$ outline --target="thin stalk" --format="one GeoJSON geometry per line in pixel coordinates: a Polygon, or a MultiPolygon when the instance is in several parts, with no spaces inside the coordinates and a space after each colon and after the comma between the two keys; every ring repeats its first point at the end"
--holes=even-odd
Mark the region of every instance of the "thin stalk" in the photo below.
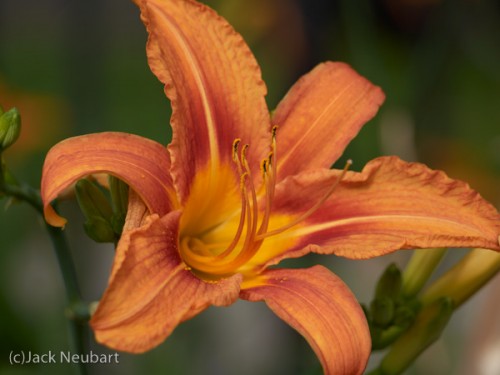
{"type": "Polygon", "coordinates": [[[418,294],[430,277],[443,258],[447,251],[447,248],[434,248],[436,249],[415,250],[412,256],[402,275],[403,279],[402,291],[404,296],[408,298],[413,297],[418,294]]]}
{"type": "MultiPolygon", "coordinates": [[[[68,242],[64,233],[60,228],[56,228],[46,224],[45,226],[53,246],[65,286],[66,296],[68,304],[67,314],[70,324],[71,349],[74,353],[83,354],[85,350],[86,342],[86,322],[89,318],[88,307],[83,303],[76,276],[75,268],[72,260],[68,242]]],[[[39,214],[43,216],[43,205],[39,191],[26,184],[12,184],[6,183],[3,177],[3,171],[0,170],[1,175],[0,180],[0,190],[7,195],[21,201],[28,202],[39,214]]],[[[78,370],[80,375],[86,375],[87,371],[86,364],[79,362],[78,370]]]]}

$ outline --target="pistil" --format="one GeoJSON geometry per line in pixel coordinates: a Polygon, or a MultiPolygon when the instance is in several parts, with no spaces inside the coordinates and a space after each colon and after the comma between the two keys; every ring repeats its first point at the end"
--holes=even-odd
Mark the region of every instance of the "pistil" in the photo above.
{"type": "Polygon", "coordinates": [[[294,220],[281,227],[266,233],[261,234],[256,237],[256,240],[262,240],[269,237],[279,234],[287,230],[304,221],[320,208],[323,204],[333,193],[347,172],[349,168],[352,164],[352,160],[349,159],[343,169],[339,177],[331,187],[318,202],[307,211],[303,214],[298,217],[294,220]]]}

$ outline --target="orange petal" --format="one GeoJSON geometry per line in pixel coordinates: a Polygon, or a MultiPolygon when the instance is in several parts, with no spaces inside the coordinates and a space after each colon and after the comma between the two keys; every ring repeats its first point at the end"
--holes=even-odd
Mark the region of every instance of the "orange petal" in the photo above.
{"type": "Polygon", "coordinates": [[[226,21],[209,8],[199,3],[188,0],[136,0],[141,9],[141,15],[149,33],[147,51],[150,68],[165,85],[165,92],[172,102],[173,113],[171,121],[173,129],[173,140],[169,147],[172,157],[172,175],[183,201],[189,194],[189,190],[197,172],[206,169],[208,162],[212,177],[216,176],[220,163],[232,163],[232,146],[235,139],[240,138],[243,144],[250,144],[248,155],[250,165],[257,177],[260,162],[268,153],[270,141],[270,119],[265,100],[266,88],[261,79],[261,72],[251,52],[243,40],[226,21]]]}
{"type": "Polygon", "coordinates": [[[217,282],[208,283],[197,278],[180,259],[177,246],[180,211],[174,211],[160,219],[157,215],[152,215],[143,227],[125,233],[121,239],[127,248],[121,250],[125,254],[120,266],[116,269],[108,287],[90,323],[95,333],[97,341],[116,350],[138,353],[151,349],[164,341],[178,324],[192,317],[211,305],[222,306],[231,304],[238,298],[241,276],[237,275],[217,282]]]}
{"type": "Polygon", "coordinates": [[[170,163],[169,155],[165,147],[151,140],[131,134],[111,132],[105,132],[75,137],[64,140],[53,147],[46,156],[43,168],[41,186],[41,194],[44,206],[44,214],[48,223],[55,226],[64,226],[66,220],[55,213],[50,204],[63,190],[82,177],[94,173],[104,172],[114,175],[123,180],[135,190],[146,204],[150,211],[162,215],[170,211],[177,205],[175,193],[169,173],[170,163]]]}
{"type": "MultiPolygon", "coordinates": [[[[465,183],[448,178],[443,171],[434,171],[419,163],[407,163],[395,157],[381,157],[368,163],[361,173],[349,172],[323,206],[301,224],[281,234],[282,238],[291,237],[300,239],[294,247],[275,252],[273,261],[310,251],[321,253],[330,253],[355,259],[379,256],[400,249],[443,247],[479,247],[499,250],[500,216],[496,209],[465,183]]],[[[339,171],[324,170],[305,173],[286,180],[277,186],[274,211],[275,215],[297,215],[312,206],[339,176],[339,171]]]]}
{"type": "Polygon", "coordinates": [[[329,168],[340,156],[351,139],[356,136],[361,127],[374,116],[385,97],[381,89],[359,75],[347,65],[343,63],[328,62],[319,65],[299,80],[291,89],[276,109],[272,122],[278,126],[278,180],[282,180],[285,176],[294,175],[309,168],[329,168]]]}
{"type": "Polygon", "coordinates": [[[328,375],[355,374],[362,374],[370,354],[371,344],[368,326],[363,312],[355,297],[341,279],[322,266],[316,266],[308,269],[278,269],[265,271],[260,280],[254,282],[251,286],[244,288],[240,294],[241,298],[251,301],[264,301],[282,319],[304,336],[315,352],[323,366],[324,373],[328,375]]]}

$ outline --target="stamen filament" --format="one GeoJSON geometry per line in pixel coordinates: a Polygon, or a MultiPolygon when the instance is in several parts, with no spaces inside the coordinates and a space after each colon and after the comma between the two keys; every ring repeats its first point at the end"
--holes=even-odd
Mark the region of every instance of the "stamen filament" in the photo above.
{"type": "Polygon", "coordinates": [[[257,232],[258,236],[267,230],[269,222],[274,190],[274,182],[272,168],[275,168],[271,165],[272,161],[272,153],[270,153],[267,159],[263,161],[263,177],[266,194],[265,195],[265,209],[261,224],[257,232]]]}
{"type": "Polygon", "coordinates": [[[257,228],[258,218],[258,207],[256,193],[251,172],[246,158],[246,150],[248,149],[248,145],[245,145],[242,150],[241,157],[242,165],[245,171],[248,175],[248,185],[250,186],[251,202],[251,208],[250,203],[248,208],[250,213],[250,208],[252,209],[251,214],[248,221],[248,227],[242,252],[246,251],[251,243],[255,237],[256,232],[257,228]]]}
{"type": "Polygon", "coordinates": [[[241,143],[241,139],[237,138],[239,139],[235,139],[233,143],[233,152],[232,156],[233,160],[237,166],[238,172],[238,174],[241,176],[243,174],[241,165],[240,161],[238,157],[238,152],[239,144],[241,143]]]}
{"type": "Polygon", "coordinates": [[[269,224],[271,209],[274,198],[275,189],[276,181],[276,172],[277,166],[276,159],[277,152],[276,135],[278,126],[274,125],[272,129],[271,151],[268,156],[268,157],[263,163],[264,177],[264,181],[266,193],[266,202],[264,215],[260,226],[257,232],[258,236],[266,232],[269,224]]]}
{"type": "Polygon", "coordinates": [[[262,240],[269,237],[279,234],[289,229],[303,221],[309,217],[321,207],[326,200],[330,197],[341,181],[347,172],[347,171],[352,164],[352,160],[349,159],[346,164],[339,177],[332,186],[322,198],[313,206],[307,211],[303,214],[298,217],[294,220],[281,227],[266,233],[260,234],[256,236],[255,240],[262,240]]]}
{"type": "Polygon", "coordinates": [[[224,258],[232,252],[237,245],[241,237],[244,228],[246,212],[248,204],[247,193],[245,185],[245,180],[248,175],[249,174],[245,173],[241,176],[240,186],[242,203],[239,224],[235,235],[232,241],[228,247],[221,253],[217,255],[216,260],[224,258]]]}
{"type": "Polygon", "coordinates": [[[180,244],[184,262],[198,272],[203,273],[209,278],[217,278],[232,274],[251,259],[257,252],[266,238],[282,233],[305,220],[317,211],[333,193],[345,176],[353,161],[348,160],[340,175],[324,195],[311,207],[304,213],[281,227],[267,232],[270,221],[272,206],[274,200],[277,175],[277,156],[276,137],[277,125],[272,128],[272,137],[271,150],[267,158],[262,161],[262,172],[265,191],[265,203],[263,215],[259,226],[259,210],[257,196],[252,174],[246,155],[249,145],[245,144],[238,153],[241,139],[235,139],[232,148],[232,159],[236,165],[240,180],[241,206],[238,225],[234,237],[224,250],[217,255],[213,254],[225,245],[221,243],[206,243],[196,238],[186,237],[182,239],[180,244]],[[243,232],[246,232],[243,240],[243,232]]]}

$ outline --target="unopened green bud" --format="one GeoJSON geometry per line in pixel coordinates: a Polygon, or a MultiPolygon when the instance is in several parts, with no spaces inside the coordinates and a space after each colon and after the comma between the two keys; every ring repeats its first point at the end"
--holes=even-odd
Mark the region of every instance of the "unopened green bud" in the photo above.
{"type": "Polygon", "coordinates": [[[84,226],[86,232],[88,236],[97,242],[115,242],[116,238],[111,222],[113,215],[113,211],[108,198],[98,185],[86,179],[82,179],[77,182],[75,186],[76,197],[83,214],[86,220],[84,226]]]}
{"type": "Polygon", "coordinates": [[[101,217],[109,221],[113,213],[109,200],[99,186],[87,179],[80,179],[75,186],[75,191],[78,202],[83,213],[86,218],[95,217],[101,217]]]}
{"type": "Polygon", "coordinates": [[[415,320],[416,312],[417,308],[415,307],[413,308],[409,306],[405,305],[401,306],[400,306],[395,310],[394,324],[404,330],[408,329],[414,321],[415,320]]]}
{"type": "Polygon", "coordinates": [[[378,350],[383,349],[392,344],[404,331],[404,329],[398,326],[394,325],[386,329],[380,329],[380,327],[374,336],[372,333],[372,350],[378,350]]]}
{"type": "Polygon", "coordinates": [[[386,297],[395,300],[399,297],[401,289],[402,282],[402,278],[401,273],[397,266],[392,262],[387,268],[382,275],[376,286],[375,297],[380,298],[386,297]]]}
{"type": "Polygon", "coordinates": [[[115,177],[110,175],[109,178],[109,185],[111,197],[112,206],[113,210],[113,215],[111,219],[111,224],[115,232],[118,236],[121,235],[125,220],[128,208],[128,199],[129,189],[127,184],[115,177]]]}
{"type": "Polygon", "coordinates": [[[389,325],[393,321],[394,317],[395,307],[394,301],[390,298],[386,297],[379,297],[381,298],[376,298],[372,301],[371,306],[371,314],[374,324],[380,327],[385,327],[389,325]]]}
{"type": "Polygon", "coordinates": [[[15,143],[18,138],[20,134],[21,128],[21,118],[19,112],[17,108],[13,108],[8,111],[1,114],[0,117],[0,152],[6,149],[10,146],[15,143]]]}
{"type": "Polygon", "coordinates": [[[401,374],[418,356],[422,352],[439,338],[443,330],[451,317],[454,310],[454,305],[452,299],[448,298],[441,298],[426,306],[419,313],[414,323],[392,346],[390,350],[382,361],[379,370],[382,374],[391,375],[401,374]]]}
{"type": "Polygon", "coordinates": [[[108,221],[101,217],[90,217],[84,224],[85,231],[89,237],[95,241],[100,243],[115,242],[116,238],[115,233],[109,221],[108,221]]]}

